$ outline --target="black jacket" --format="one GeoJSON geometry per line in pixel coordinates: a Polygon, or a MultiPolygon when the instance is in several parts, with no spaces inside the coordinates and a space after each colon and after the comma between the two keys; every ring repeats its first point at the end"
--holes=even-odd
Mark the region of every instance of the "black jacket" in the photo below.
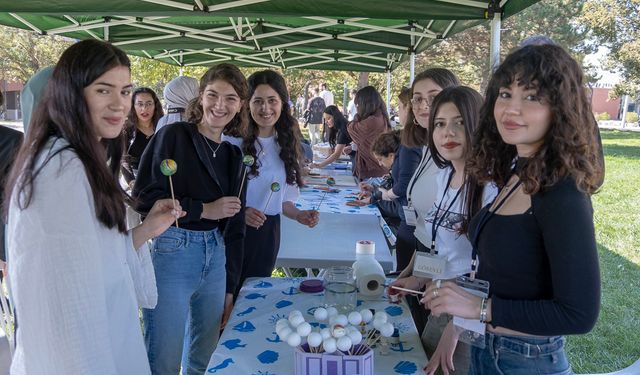
{"type": "Polygon", "coordinates": [[[152,138],[141,157],[138,174],[132,194],[137,200],[137,211],[144,215],[148,212],[156,200],[171,197],[171,191],[168,178],[161,173],[160,165],[163,159],[172,159],[178,164],[177,172],[172,177],[175,196],[187,214],[178,221],[181,228],[192,230],[208,230],[217,226],[223,234],[226,248],[227,270],[227,291],[232,293],[236,290],[242,267],[245,229],[244,214],[246,199],[246,182],[241,195],[242,207],[240,212],[232,217],[215,221],[201,218],[203,203],[208,203],[225,196],[238,196],[243,167],[241,149],[227,142],[223,146],[229,150],[229,176],[218,176],[209,160],[209,150],[202,135],[198,132],[196,124],[178,122],[161,128],[152,138]],[[229,191],[223,191],[220,183],[221,179],[228,179],[229,191]]]}

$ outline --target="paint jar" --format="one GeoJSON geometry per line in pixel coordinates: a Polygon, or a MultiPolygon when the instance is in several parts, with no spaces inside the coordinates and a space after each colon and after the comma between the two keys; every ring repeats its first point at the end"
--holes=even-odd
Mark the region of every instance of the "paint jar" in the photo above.
{"type": "Polygon", "coordinates": [[[325,274],[324,279],[324,287],[325,289],[324,302],[327,307],[333,306],[341,313],[347,313],[352,311],[356,308],[357,298],[357,291],[354,277],[353,268],[346,266],[336,266],[328,269],[325,274]]]}

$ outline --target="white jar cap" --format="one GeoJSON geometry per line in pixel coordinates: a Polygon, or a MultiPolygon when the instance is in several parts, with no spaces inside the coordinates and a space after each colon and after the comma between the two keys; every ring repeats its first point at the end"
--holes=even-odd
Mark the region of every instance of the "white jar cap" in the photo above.
{"type": "Polygon", "coordinates": [[[375,243],[374,241],[366,240],[360,240],[356,242],[356,254],[375,254],[375,243]]]}

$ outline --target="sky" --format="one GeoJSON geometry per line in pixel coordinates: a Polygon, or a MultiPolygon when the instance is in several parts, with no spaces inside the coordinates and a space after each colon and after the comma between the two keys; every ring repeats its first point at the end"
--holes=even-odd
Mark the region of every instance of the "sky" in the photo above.
{"type": "Polygon", "coordinates": [[[608,48],[604,47],[600,47],[596,53],[586,56],[585,60],[593,65],[597,67],[598,74],[602,76],[599,82],[606,83],[617,84],[621,79],[620,74],[614,72],[606,71],[600,68],[603,64],[602,62],[608,53],[609,52],[608,48]]]}

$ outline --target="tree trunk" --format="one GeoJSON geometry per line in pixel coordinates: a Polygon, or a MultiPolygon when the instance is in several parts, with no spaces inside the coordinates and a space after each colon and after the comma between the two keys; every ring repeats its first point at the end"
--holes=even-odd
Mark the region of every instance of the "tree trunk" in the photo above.
{"type": "Polygon", "coordinates": [[[369,72],[360,72],[358,78],[357,88],[360,89],[366,86],[368,86],[369,82],[369,72]]]}

